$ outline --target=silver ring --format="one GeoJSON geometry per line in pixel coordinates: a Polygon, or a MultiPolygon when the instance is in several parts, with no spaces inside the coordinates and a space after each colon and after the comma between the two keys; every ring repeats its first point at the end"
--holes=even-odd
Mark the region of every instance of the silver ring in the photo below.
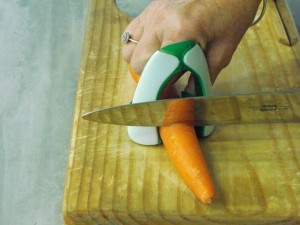
{"type": "Polygon", "coordinates": [[[129,32],[125,32],[122,36],[122,39],[123,43],[124,43],[132,42],[136,44],[139,42],[131,38],[131,36],[129,32]]]}

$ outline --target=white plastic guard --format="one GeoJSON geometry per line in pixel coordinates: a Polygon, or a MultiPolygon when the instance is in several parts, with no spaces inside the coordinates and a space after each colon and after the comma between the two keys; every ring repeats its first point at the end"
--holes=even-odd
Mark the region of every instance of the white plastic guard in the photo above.
{"type": "MultiPolygon", "coordinates": [[[[133,99],[132,103],[137,103],[142,102],[153,101],[157,100],[157,97],[161,87],[164,83],[176,69],[179,65],[179,60],[173,55],[172,55],[158,51],[156,51],[149,60],[144,69],[137,86],[133,99]]],[[[202,87],[203,95],[207,96],[211,94],[211,90],[212,86],[205,57],[200,46],[196,44],[193,48],[186,53],[183,60],[185,65],[189,67],[196,72],[202,82],[202,87]]],[[[131,139],[135,142],[139,144],[146,145],[156,145],[161,143],[157,127],[146,127],[128,126],[128,134],[131,139]]],[[[206,136],[213,132],[214,128],[213,126],[205,126],[202,136],[206,136]]]]}

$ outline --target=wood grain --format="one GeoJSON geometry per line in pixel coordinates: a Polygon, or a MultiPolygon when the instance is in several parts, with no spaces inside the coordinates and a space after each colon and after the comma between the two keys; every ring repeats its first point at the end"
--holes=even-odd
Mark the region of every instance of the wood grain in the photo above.
{"type": "MultiPolygon", "coordinates": [[[[125,127],[100,124],[83,120],[80,115],[95,109],[127,103],[131,100],[135,86],[127,71],[127,66],[121,57],[122,42],[120,38],[130,19],[118,11],[112,0],[91,0],[86,30],[84,49],[78,85],[66,180],[63,210],[66,225],[115,224],[268,224],[300,224],[300,130],[298,124],[275,124],[218,126],[216,130],[211,136],[200,141],[216,186],[216,198],[210,206],[203,205],[191,192],[177,175],[162,145],[147,147],[135,144],[129,140],[125,127]]],[[[278,31],[283,31],[282,25],[278,22],[279,16],[273,1],[269,1],[269,7],[264,18],[257,26],[250,28],[234,56],[231,63],[220,75],[214,86],[214,93],[244,93],[258,91],[293,89],[300,89],[300,68],[290,47],[278,40],[286,35],[282,32],[278,38],[278,31]]]]}

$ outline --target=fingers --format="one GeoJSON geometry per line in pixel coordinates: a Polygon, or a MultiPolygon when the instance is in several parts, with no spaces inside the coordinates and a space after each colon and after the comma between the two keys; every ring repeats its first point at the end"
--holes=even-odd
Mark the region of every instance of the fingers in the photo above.
{"type": "MultiPolygon", "coordinates": [[[[131,67],[134,72],[138,74],[141,74],[147,62],[152,55],[158,50],[162,47],[179,41],[183,41],[187,39],[184,35],[178,35],[172,39],[173,38],[164,38],[161,40],[153,33],[154,27],[148,27],[146,30],[141,23],[137,20],[132,23],[127,27],[126,32],[130,33],[132,38],[138,41],[138,44],[131,42],[125,43],[123,47],[123,56],[126,61],[131,67]]],[[[230,41],[222,39],[220,40],[213,41],[206,43],[206,41],[202,41],[202,47],[204,51],[209,69],[212,83],[214,83],[217,77],[221,70],[227,66],[230,62],[233,54],[236,49],[237,45],[230,41]]]]}
{"type": "MultiPolygon", "coordinates": [[[[141,24],[138,16],[136,19],[135,19],[128,25],[123,34],[126,32],[128,32],[129,33],[131,38],[137,41],[139,41],[141,38],[143,34],[143,26],[139,25],[141,24]]],[[[124,43],[122,51],[122,55],[125,61],[129,64],[132,57],[133,52],[137,44],[130,41],[126,43],[124,43]]]]}
{"type": "Polygon", "coordinates": [[[223,41],[208,43],[205,49],[204,48],[204,53],[205,53],[208,66],[212,83],[214,83],[218,75],[221,71],[223,69],[230,63],[232,56],[236,50],[236,46],[232,44],[222,40],[223,41]]]}
{"type": "Polygon", "coordinates": [[[126,29],[125,32],[129,32],[132,38],[138,41],[137,44],[130,42],[123,45],[123,57],[136,73],[141,74],[147,62],[154,52],[167,45],[177,42],[188,40],[194,40],[201,46],[205,53],[211,77],[212,82],[214,82],[221,70],[228,65],[241,39],[252,20],[253,13],[257,7],[254,3],[248,3],[247,1],[233,0],[231,1],[229,9],[225,10],[228,5],[228,1],[222,0],[184,1],[180,0],[162,0],[158,1],[152,1],[142,14],[133,20],[126,29]],[[248,5],[251,8],[247,12],[248,16],[244,16],[244,9],[248,9],[248,5]]]}
{"type": "Polygon", "coordinates": [[[132,42],[124,43],[123,50],[123,57],[128,64],[130,64],[133,71],[139,74],[143,71],[145,64],[156,50],[160,49],[160,43],[157,39],[152,28],[149,26],[145,29],[142,23],[137,19],[132,22],[126,29],[125,32],[129,32],[131,34],[131,38],[138,41],[137,44],[132,42]]]}
{"type": "Polygon", "coordinates": [[[159,40],[156,37],[156,36],[149,32],[145,31],[139,42],[135,47],[132,52],[130,62],[129,62],[133,70],[137,73],[141,74],[147,62],[154,53],[158,50],[159,50],[161,45],[159,40]]]}

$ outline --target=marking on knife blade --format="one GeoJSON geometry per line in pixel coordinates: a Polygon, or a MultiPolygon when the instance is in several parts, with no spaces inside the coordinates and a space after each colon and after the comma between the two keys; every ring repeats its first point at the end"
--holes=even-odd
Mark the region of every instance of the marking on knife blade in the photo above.
{"type": "Polygon", "coordinates": [[[260,106],[260,111],[270,111],[283,110],[287,110],[291,107],[287,106],[278,106],[275,104],[271,105],[267,105],[265,104],[260,106]]]}
{"type": "Polygon", "coordinates": [[[276,107],[278,106],[274,104],[272,105],[264,104],[260,106],[260,111],[276,111],[278,107],[276,107]]]}
{"type": "Polygon", "coordinates": [[[283,110],[287,110],[291,108],[288,106],[279,106],[275,104],[263,104],[259,106],[256,106],[248,107],[254,110],[258,110],[262,112],[272,111],[283,110]]]}

